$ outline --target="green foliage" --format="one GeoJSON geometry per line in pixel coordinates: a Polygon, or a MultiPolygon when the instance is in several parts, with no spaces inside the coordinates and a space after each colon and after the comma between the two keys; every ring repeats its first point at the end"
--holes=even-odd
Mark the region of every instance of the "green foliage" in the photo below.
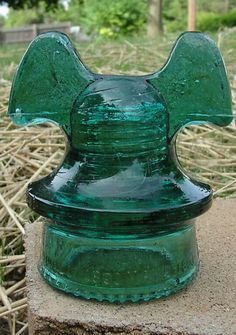
{"type": "Polygon", "coordinates": [[[47,9],[47,7],[42,0],[37,7],[31,8],[18,9],[18,10],[11,9],[5,23],[5,27],[18,27],[33,24],[45,23],[70,21],[72,24],[79,25],[78,19],[79,15],[79,2],[76,0],[71,0],[71,6],[66,10],[64,6],[60,4],[55,8],[47,9]]]}
{"type": "Polygon", "coordinates": [[[234,9],[227,13],[218,14],[214,13],[200,13],[198,17],[198,29],[202,31],[215,31],[221,28],[226,27],[231,27],[236,26],[236,9],[234,9]]]}
{"type": "Polygon", "coordinates": [[[80,0],[70,0],[69,4],[68,9],[64,9],[66,8],[61,4],[60,4],[55,8],[47,13],[48,20],[52,21],[53,22],[61,22],[70,21],[72,25],[80,25],[80,19],[82,8],[82,4],[84,3],[80,0]]]}
{"type": "Polygon", "coordinates": [[[47,9],[55,7],[59,4],[59,0],[0,0],[0,5],[3,4],[8,4],[8,6],[14,9],[15,9],[34,8],[40,6],[40,3],[43,1],[47,8],[47,9]]]}
{"type": "Polygon", "coordinates": [[[5,22],[5,17],[2,15],[0,15],[0,27],[4,26],[5,22]]]}
{"type": "Polygon", "coordinates": [[[8,16],[5,22],[5,27],[19,27],[31,24],[34,24],[43,23],[46,10],[45,6],[42,2],[40,6],[41,7],[29,8],[25,7],[24,9],[14,10],[15,9],[10,9],[8,16]]]}
{"type": "MultiPolygon", "coordinates": [[[[131,35],[141,30],[145,31],[148,14],[149,0],[118,0],[114,1],[108,0],[68,0],[68,7],[66,10],[62,0],[9,0],[5,2],[12,8],[17,8],[17,10],[11,9],[9,16],[5,23],[5,27],[14,27],[23,26],[28,24],[70,21],[74,25],[83,25],[86,32],[105,37],[116,37],[124,35],[131,35]]],[[[198,0],[198,29],[205,31],[215,31],[224,26],[231,27],[235,25],[236,7],[236,0],[216,0],[212,1],[206,0],[198,0]]],[[[163,0],[163,20],[166,32],[186,31],[187,23],[187,0],[163,0]]],[[[4,19],[0,16],[0,26],[4,24],[4,19]]],[[[5,1],[0,0],[0,4],[5,1]]]]}
{"type": "Polygon", "coordinates": [[[216,0],[212,1],[206,0],[200,0],[198,1],[198,5],[197,7],[199,12],[205,12],[218,13],[227,12],[231,10],[236,7],[236,0],[216,0]]]}
{"type": "Polygon", "coordinates": [[[143,0],[121,0],[117,1],[103,0],[98,1],[90,0],[86,0],[83,5],[82,10],[82,21],[88,33],[96,33],[103,36],[108,37],[116,37],[121,34],[123,35],[128,34],[132,34],[143,28],[147,20],[147,1],[143,0]]]}
{"type": "Polygon", "coordinates": [[[187,1],[185,0],[165,0],[164,3],[163,11],[164,23],[168,32],[181,31],[182,31],[186,30],[187,22],[187,1]]]}

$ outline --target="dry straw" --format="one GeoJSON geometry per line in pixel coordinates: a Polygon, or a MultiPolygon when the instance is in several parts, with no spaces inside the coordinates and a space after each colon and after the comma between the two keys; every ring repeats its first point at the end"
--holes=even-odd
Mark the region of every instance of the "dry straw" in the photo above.
{"type": "MultiPolygon", "coordinates": [[[[25,223],[35,222],[39,218],[27,208],[25,201],[25,193],[28,183],[50,173],[58,164],[63,154],[65,140],[61,130],[52,124],[48,124],[31,128],[18,128],[14,126],[6,115],[10,86],[10,82],[0,78],[0,213],[0,235],[1,239],[0,250],[0,277],[2,281],[0,288],[0,334],[10,334],[14,335],[27,334],[27,301],[25,293],[25,260],[23,244],[24,229],[25,223]]],[[[236,197],[236,136],[235,128],[233,125],[225,129],[214,129],[209,126],[195,126],[184,130],[178,138],[177,145],[179,158],[185,169],[202,181],[210,184],[213,188],[217,197],[236,197]]],[[[160,42],[156,49],[152,44],[147,42],[141,45],[126,41],[122,44],[107,45],[95,48],[90,44],[84,48],[83,55],[87,62],[95,71],[105,73],[114,72],[119,73],[114,64],[119,68],[130,73],[133,68],[132,74],[140,74],[151,72],[154,67],[160,66],[173,43],[168,40],[160,42]]],[[[236,101],[236,84],[234,80],[236,73],[231,57],[235,53],[236,47],[235,45],[232,53],[228,47],[223,51],[228,66],[231,82],[234,105],[236,101]]],[[[224,45],[224,33],[220,33],[219,44],[224,45]]],[[[227,37],[235,31],[226,31],[227,37]]],[[[9,69],[12,71],[12,64],[9,69]]]]}

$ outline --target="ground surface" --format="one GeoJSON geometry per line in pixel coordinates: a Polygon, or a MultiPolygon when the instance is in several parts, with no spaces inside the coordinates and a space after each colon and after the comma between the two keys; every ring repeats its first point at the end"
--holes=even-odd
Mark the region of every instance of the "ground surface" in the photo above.
{"type": "MultiPolygon", "coordinates": [[[[24,226],[26,222],[34,222],[38,217],[27,208],[25,201],[25,192],[27,183],[49,173],[54,168],[58,165],[63,153],[65,142],[62,132],[55,126],[50,124],[29,128],[17,128],[11,123],[6,114],[11,81],[17,65],[25,49],[26,45],[14,46],[0,47],[0,184],[1,191],[0,196],[0,279],[3,283],[0,287],[0,334],[23,334],[27,332],[25,285],[25,260],[23,244],[24,226]]],[[[201,180],[209,183],[215,191],[215,197],[236,197],[236,191],[236,136],[235,127],[231,126],[224,129],[213,129],[208,126],[197,126],[186,129],[178,138],[177,148],[180,161],[188,172],[194,174],[201,180]]],[[[130,40],[126,39],[114,42],[84,43],[76,46],[85,62],[94,72],[107,73],[123,73],[139,75],[155,71],[163,65],[177,35],[175,34],[156,41],[148,41],[143,38],[130,40]]],[[[236,100],[236,65],[235,61],[236,45],[236,33],[233,29],[213,36],[221,49],[228,71],[231,84],[233,104],[236,100]]]]}

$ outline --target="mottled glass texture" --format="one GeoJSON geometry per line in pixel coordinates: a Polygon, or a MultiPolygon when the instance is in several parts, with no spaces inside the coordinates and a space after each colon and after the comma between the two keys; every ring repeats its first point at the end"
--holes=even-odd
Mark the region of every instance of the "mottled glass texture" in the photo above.
{"type": "Polygon", "coordinates": [[[194,219],[211,207],[212,193],[210,186],[190,178],[181,169],[175,151],[175,140],[177,132],[188,123],[211,123],[222,127],[232,122],[231,99],[229,85],[220,53],[213,41],[201,33],[184,33],[178,39],[165,66],[154,74],[142,76],[122,76],[95,74],[85,68],[68,38],[61,33],[46,33],[36,38],[30,45],[21,62],[13,83],[9,105],[9,114],[14,122],[21,125],[31,125],[47,121],[55,122],[64,130],[67,140],[67,147],[64,159],[58,168],[48,176],[30,184],[27,193],[28,204],[34,210],[46,218],[45,223],[40,271],[46,280],[55,287],[81,297],[120,302],[146,300],[168,295],[181,289],[196,275],[198,267],[198,256],[195,232],[194,219]]]}

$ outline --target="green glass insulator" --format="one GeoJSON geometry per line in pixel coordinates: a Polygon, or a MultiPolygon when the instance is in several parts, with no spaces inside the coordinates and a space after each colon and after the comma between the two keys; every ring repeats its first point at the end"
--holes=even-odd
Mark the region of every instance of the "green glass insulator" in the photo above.
{"type": "Polygon", "coordinates": [[[45,218],[42,254],[39,269],[42,275],[52,286],[79,297],[120,302],[146,300],[162,297],[178,291],[196,276],[199,261],[194,222],[196,217],[205,212],[211,205],[212,193],[210,186],[192,179],[183,172],[176,156],[175,141],[177,132],[187,124],[210,123],[220,126],[228,125],[232,120],[231,99],[229,86],[222,58],[214,42],[204,34],[194,32],[182,34],[177,41],[164,67],[156,73],[143,76],[123,76],[94,74],[84,66],[67,36],[60,33],[48,33],[40,35],[31,43],[20,64],[13,82],[9,104],[9,115],[16,124],[31,125],[51,121],[57,124],[64,130],[67,140],[67,147],[64,160],[50,175],[30,184],[27,193],[27,199],[30,207],[45,218]]]}

